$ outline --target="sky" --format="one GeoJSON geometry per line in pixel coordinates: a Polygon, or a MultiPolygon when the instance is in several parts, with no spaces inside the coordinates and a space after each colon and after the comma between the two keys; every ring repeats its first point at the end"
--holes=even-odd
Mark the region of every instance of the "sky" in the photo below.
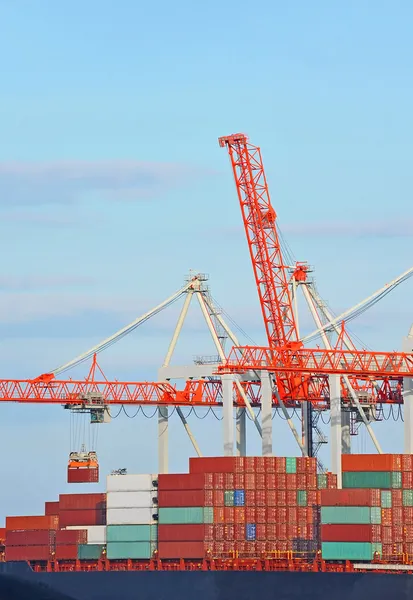
{"type": "MultiPolygon", "coordinates": [[[[412,265],[413,225],[412,203],[413,97],[411,26],[413,7],[408,0],[380,1],[352,0],[342,3],[325,0],[259,1],[253,5],[242,0],[199,4],[183,0],[152,3],[68,0],[0,0],[1,97],[0,101],[0,378],[32,378],[72,359],[180,289],[190,269],[208,273],[212,295],[256,343],[265,343],[257,295],[228,158],[216,139],[240,130],[261,148],[273,202],[282,231],[296,259],[313,265],[319,292],[337,314],[361,300],[412,265]]],[[[0,520],[7,514],[40,513],[45,500],[54,500],[60,492],[93,490],[65,484],[67,454],[72,448],[69,415],[59,407],[2,404],[0,434],[4,451],[1,466],[0,520]]],[[[136,381],[156,381],[180,307],[176,304],[98,357],[107,377],[136,381]]],[[[130,472],[157,471],[156,418],[149,409],[132,419],[123,413],[99,429],[98,452],[103,473],[126,465],[130,472]]],[[[363,345],[379,350],[398,350],[413,320],[411,279],[350,326],[363,345]]],[[[189,364],[195,355],[216,353],[194,306],[177,348],[174,364],[189,364]]],[[[205,455],[221,452],[221,426],[218,413],[188,417],[205,455]]],[[[170,470],[185,471],[192,449],[174,414],[170,424],[170,470]]],[[[386,451],[402,451],[401,422],[376,424],[378,438],[386,451]]],[[[274,417],[274,447],[276,454],[297,454],[297,448],[284,422],[274,417]]],[[[248,453],[259,453],[259,438],[248,424],[248,453]]],[[[364,432],[354,439],[354,449],[370,449],[364,432]]],[[[308,315],[302,316],[303,331],[312,329],[308,315]]],[[[87,365],[71,375],[85,377],[87,365]]],[[[328,464],[328,450],[323,448],[323,460],[328,464]]]]}

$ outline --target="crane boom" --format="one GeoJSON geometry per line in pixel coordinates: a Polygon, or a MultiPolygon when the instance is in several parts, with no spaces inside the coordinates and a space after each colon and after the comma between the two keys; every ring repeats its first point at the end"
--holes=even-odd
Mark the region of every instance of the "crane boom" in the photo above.
{"type": "Polygon", "coordinates": [[[286,347],[300,345],[287,276],[287,267],[284,262],[276,225],[276,213],[271,204],[260,148],[250,144],[246,135],[240,133],[218,138],[221,147],[227,147],[231,162],[239,200],[253,268],[267,336],[270,348],[279,346],[286,347]]]}

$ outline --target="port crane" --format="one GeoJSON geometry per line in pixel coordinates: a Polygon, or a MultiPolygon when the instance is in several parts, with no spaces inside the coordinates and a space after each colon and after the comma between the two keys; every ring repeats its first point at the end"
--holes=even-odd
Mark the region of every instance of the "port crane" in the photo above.
{"type": "MultiPolygon", "coordinates": [[[[412,349],[408,342],[404,353],[375,353],[356,349],[343,325],[350,313],[335,319],[328,313],[312,287],[307,285],[309,269],[305,262],[289,266],[284,259],[277,230],[277,216],[271,204],[260,149],[250,144],[243,133],[219,139],[220,145],[228,149],[236,185],[269,347],[241,346],[233,333],[226,326],[226,332],[233,345],[229,354],[225,352],[217,330],[225,326],[202,288],[203,277],[199,274],[193,275],[181,289],[165,301],[97,346],[55,370],[30,380],[0,380],[0,401],[35,402],[64,405],[69,408],[90,411],[95,423],[104,422],[110,406],[114,404],[157,405],[160,417],[168,406],[221,406],[224,414],[224,447],[227,454],[233,453],[232,413],[234,408],[246,408],[263,438],[263,453],[272,453],[271,413],[273,405],[281,407],[288,417],[287,408],[302,405],[330,408],[336,421],[341,413],[341,400],[346,399],[355,404],[379,451],[379,447],[359,401],[358,392],[369,393],[371,398],[383,403],[400,402],[402,398],[395,388],[395,383],[410,381],[413,376],[412,349]],[[173,377],[160,378],[159,382],[130,382],[108,381],[100,370],[96,355],[185,294],[186,298],[163,368],[172,370],[169,363],[191,297],[196,296],[217,347],[217,360],[196,371],[201,377],[187,376],[182,390],[169,382],[173,377]],[[324,339],[329,328],[338,334],[334,347],[328,341],[325,348],[307,348],[299,334],[297,314],[293,307],[298,286],[306,290],[317,315],[315,333],[324,339]],[[87,378],[81,381],[60,378],[62,372],[92,357],[92,367],[87,378]],[[261,426],[252,409],[259,405],[262,410],[261,426]]],[[[338,458],[340,454],[340,428],[336,426],[333,432],[333,470],[339,471],[338,458]]],[[[303,444],[289,418],[289,424],[303,453],[311,453],[310,444],[303,444]]]]}

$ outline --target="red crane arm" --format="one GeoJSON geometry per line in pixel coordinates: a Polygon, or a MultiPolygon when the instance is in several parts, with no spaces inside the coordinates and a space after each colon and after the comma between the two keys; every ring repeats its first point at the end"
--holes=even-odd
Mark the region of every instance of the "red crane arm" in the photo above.
{"type": "Polygon", "coordinates": [[[261,153],[259,148],[248,143],[247,136],[241,133],[219,138],[220,147],[227,147],[231,162],[244,224],[267,336],[270,347],[279,346],[289,347],[293,341],[295,347],[298,342],[298,337],[287,276],[287,267],[284,263],[276,225],[276,214],[271,204],[261,153]]]}

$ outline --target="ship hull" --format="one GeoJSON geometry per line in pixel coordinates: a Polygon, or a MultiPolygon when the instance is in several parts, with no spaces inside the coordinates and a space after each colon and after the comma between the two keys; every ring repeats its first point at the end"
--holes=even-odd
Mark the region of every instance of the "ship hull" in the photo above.
{"type": "MultiPolygon", "coordinates": [[[[43,573],[33,572],[26,563],[3,563],[0,567],[0,593],[2,584],[2,573],[26,582],[46,586],[75,600],[250,600],[261,597],[267,600],[347,600],[365,600],[370,597],[376,600],[401,600],[413,598],[413,576],[406,574],[342,573],[259,572],[185,571],[145,572],[139,571],[79,572],[43,573]]],[[[40,600],[42,596],[32,596],[40,600]]]]}

